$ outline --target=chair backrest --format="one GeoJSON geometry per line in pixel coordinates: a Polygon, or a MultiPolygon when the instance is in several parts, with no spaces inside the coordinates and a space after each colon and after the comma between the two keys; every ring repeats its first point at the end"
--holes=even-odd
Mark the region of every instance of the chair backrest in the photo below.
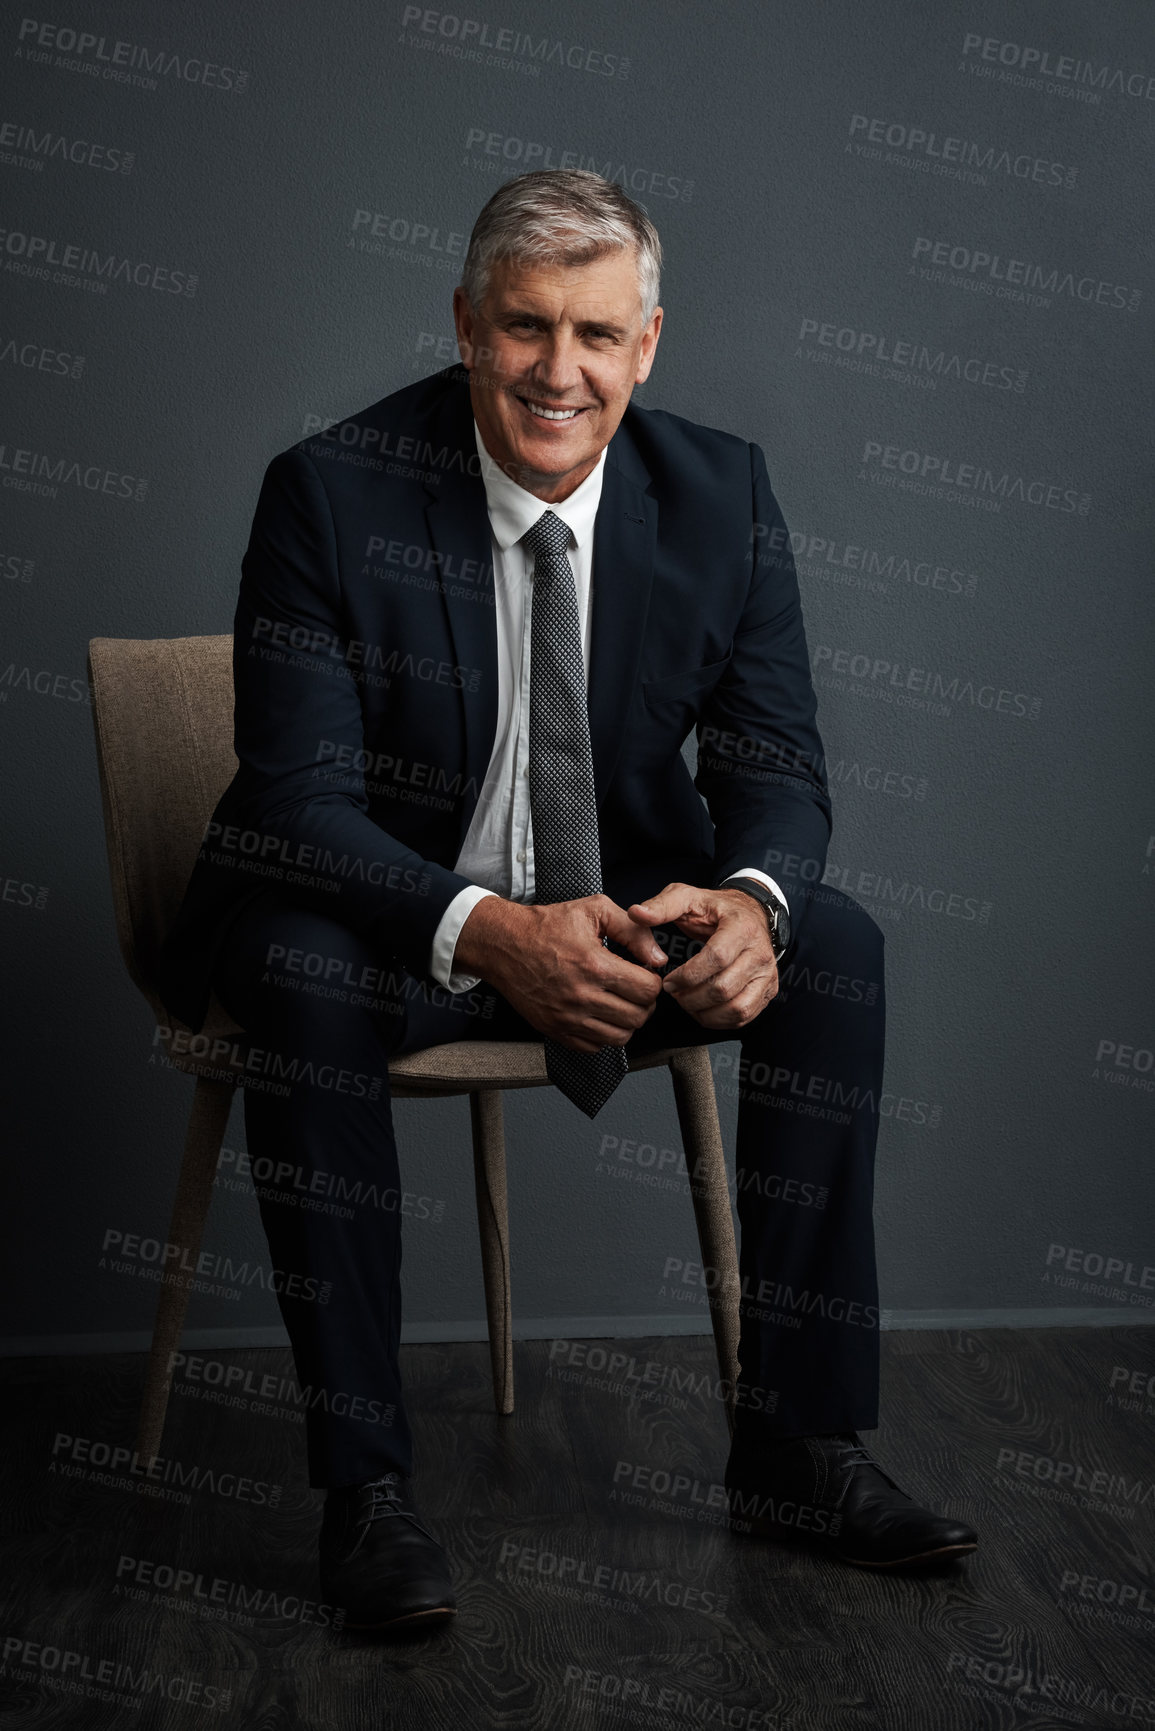
{"type": "Polygon", "coordinates": [[[118,940],[129,973],[162,1022],[170,1021],[157,992],[157,956],[165,934],[179,908],[208,819],[238,767],[233,748],[232,635],[150,640],[95,638],[89,643],[88,664],[107,849],[118,940]]]}

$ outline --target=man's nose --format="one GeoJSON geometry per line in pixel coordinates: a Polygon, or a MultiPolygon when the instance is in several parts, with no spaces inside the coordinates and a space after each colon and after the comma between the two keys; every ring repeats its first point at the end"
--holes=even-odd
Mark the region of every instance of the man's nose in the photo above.
{"type": "Polygon", "coordinates": [[[553,394],[571,396],[582,390],[581,349],[575,338],[562,333],[553,333],[547,339],[535,362],[534,375],[538,383],[553,394]]]}

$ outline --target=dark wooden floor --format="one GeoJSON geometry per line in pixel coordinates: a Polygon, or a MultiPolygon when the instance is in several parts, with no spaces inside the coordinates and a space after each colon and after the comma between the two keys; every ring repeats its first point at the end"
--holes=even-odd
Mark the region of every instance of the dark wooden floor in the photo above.
{"type": "MultiPolygon", "coordinates": [[[[139,1356],[8,1361],[4,1366],[3,1581],[3,1727],[129,1728],[216,1726],[254,1731],[635,1726],[917,1731],[1155,1725],[1155,1490],[1155,1399],[1117,1405],[1111,1371],[1155,1369],[1152,1330],[884,1334],[884,1427],[868,1439],[899,1482],[930,1504],[959,1513],[980,1527],[983,1549],[966,1564],[932,1576],[893,1578],[732,1536],[709,1517],[727,1453],[724,1414],[710,1397],[636,1401],[575,1366],[575,1381],[550,1376],[547,1342],[516,1347],[517,1413],[500,1422],[493,1414],[484,1346],[406,1347],[403,1356],[419,1461],[418,1499],[453,1559],[461,1612],[451,1630],[419,1643],[389,1644],[338,1633],[301,1616],[298,1600],[316,1601],[315,1536],[321,1496],[306,1487],[300,1424],[174,1395],[163,1455],[285,1487],[276,1509],[201,1489],[186,1506],[51,1470],[58,1435],[131,1445],[143,1366],[139,1356]],[[248,1622],[203,1617],[188,1586],[175,1595],[132,1583],[143,1563],[268,1590],[268,1604],[248,1622]],[[650,1505],[653,1493],[626,1486],[686,1474],[677,1514],[650,1505]],[[1078,1470],[1124,1476],[1125,1485],[1054,1494],[1078,1470]],[[103,1676],[109,1700],[88,1697],[63,1684],[103,1676]],[[172,1700],[139,1687],[159,1675],[172,1700]],[[210,1690],[231,1691],[227,1704],[207,1705],[210,1690]]],[[[715,1375],[710,1342],[695,1338],[596,1345],[715,1375]]],[[[289,1374],[287,1352],[210,1354],[255,1373],[289,1374]]]]}

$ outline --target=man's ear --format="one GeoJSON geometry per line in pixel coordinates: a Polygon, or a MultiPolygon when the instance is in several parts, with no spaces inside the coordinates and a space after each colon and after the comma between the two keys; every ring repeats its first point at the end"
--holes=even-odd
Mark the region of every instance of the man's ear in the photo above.
{"type": "Polygon", "coordinates": [[[473,310],[463,289],[459,286],[454,290],[453,301],[453,310],[459,350],[463,365],[468,369],[475,365],[474,354],[473,334],[475,322],[473,310]]]}
{"type": "Polygon", "coordinates": [[[640,384],[646,381],[650,373],[663,319],[663,309],[659,306],[655,310],[642,336],[642,343],[635,383],[640,384]]]}

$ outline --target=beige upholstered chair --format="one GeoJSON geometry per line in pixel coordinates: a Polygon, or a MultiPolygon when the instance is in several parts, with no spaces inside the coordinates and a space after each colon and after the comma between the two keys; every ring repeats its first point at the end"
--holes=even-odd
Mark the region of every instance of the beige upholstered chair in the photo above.
{"type": "MultiPolygon", "coordinates": [[[[88,659],[108,857],[118,938],[128,972],[154,1011],[173,1065],[197,1078],[168,1238],[196,1259],[230,1108],[243,1072],[244,1035],[214,996],[203,1031],[206,1047],[219,1036],[235,1036],[237,1083],[220,1063],[173,1050],[172,1033],[189,1032],[171,1018],[157,994],[157,958],[164,933],[178,909],[208,818],[237,767],[233,749],[232,637],[227,635],[166,640],[92,639],[88,659]]],[[[548,1085],[541,1043],[462,1041],[404,1055],[388,1066],[394,1096],[429,1098],[466,1093],[470,1098],[474,1169],[495,1402],[503,1415],[514,1410],[506,1174],[501,1094],[508,1089],[548,1085]]],[[[711,1308],[719,1368],[731,1391],[736,1373],[738,1271],[708,1047],[654,1053],[635,1067],[669,1066],[673,1080],[704,1264],[719,1271],[711,1308]]],[[[178,1350],[188,1299],[184,1286],[161,1284],[140,1420],[138,1451],[149,1458],[159,1452],[171,1380],[170,1355],[178,1350]]]]}

